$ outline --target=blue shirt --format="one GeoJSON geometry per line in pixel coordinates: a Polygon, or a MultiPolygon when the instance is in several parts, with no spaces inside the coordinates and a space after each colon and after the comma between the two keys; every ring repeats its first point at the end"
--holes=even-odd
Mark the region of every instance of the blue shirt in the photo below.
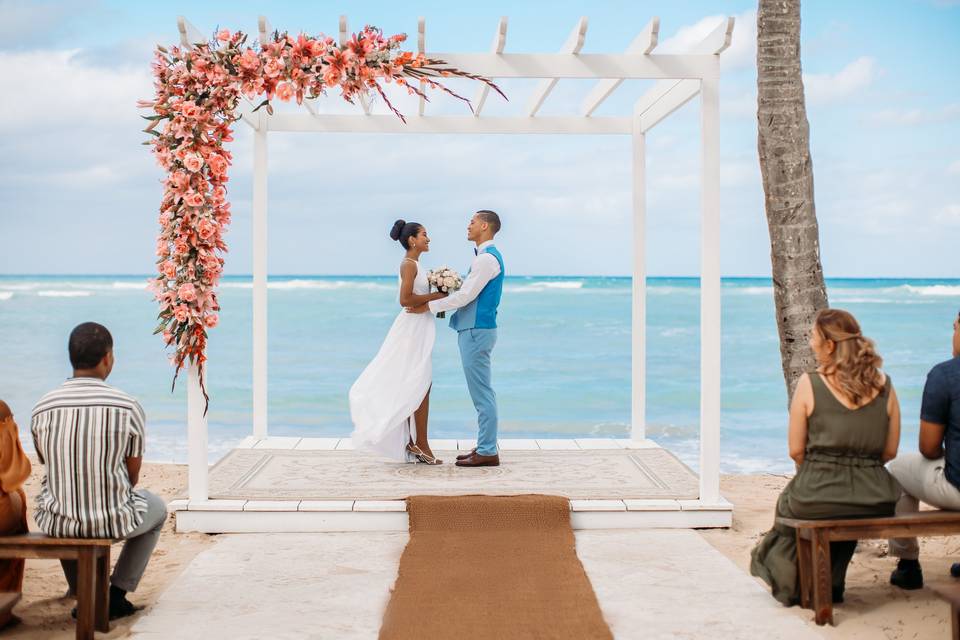
{"type": "Polygon", "coordinates": [[[948,481],[956,487],[960,489],[960,356],[936,365],[928,374],[923,393],[921,409],[921,420],[944,426],[945,474],[948,481]]]}

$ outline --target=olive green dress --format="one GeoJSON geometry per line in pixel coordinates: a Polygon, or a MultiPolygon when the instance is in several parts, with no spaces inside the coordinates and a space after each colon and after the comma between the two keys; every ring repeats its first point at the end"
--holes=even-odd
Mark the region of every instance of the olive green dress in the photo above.
{"type": "MultiPolygon", "coordinates": [[[[851,517],[879,517],[892,515],[900,493],[900,486],[884,467],[881,457],[887,439],[888,425],[887,401],[892,387],[888,376],[884,390],[872,401],[859,409],[849,409],[834,396],[819,374],[809,373],[814,395],[814,409],[808,420],[808,436],[804,459],[795,476],[781,493],[776,506],[776,516],[803,519],[827,519],[851,517]]],[[[752,551],[751,573],[769,583],[774,597],[785,605],[797,604],[799,600],[795,529],[775,524],[752,551]]],[[[855,542],[831,542],[832,585],[835,594],[843,592],[845,573],[856,546],[855,542]]]]}

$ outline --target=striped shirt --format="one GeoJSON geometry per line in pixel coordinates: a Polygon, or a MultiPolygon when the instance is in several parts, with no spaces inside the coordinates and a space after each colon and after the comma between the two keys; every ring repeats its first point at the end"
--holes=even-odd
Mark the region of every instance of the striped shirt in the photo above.
{"type": "Polygon", "coordinates": [[[133,490],[126,465],[127,457],[143,457],[145,435],[145,414],[139,403],[132,397],[96,378],[70,378],[60,387],[44,396],[33,409],[31,428],[35,449],[46,470],[36,502],[35,518],[39,528],[49,536],[63,537],[123,538],[139,525],[147,508],[146,501],[133,490]]]}

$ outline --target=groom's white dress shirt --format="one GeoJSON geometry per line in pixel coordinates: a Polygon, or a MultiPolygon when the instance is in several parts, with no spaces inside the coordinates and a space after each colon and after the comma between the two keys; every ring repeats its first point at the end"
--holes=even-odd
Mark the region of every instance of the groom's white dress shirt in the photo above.
{"type": "Polygon", "coordinates": [[[483,252],[487,247],[493,244],[492,240],[481,244],[476,248],[477,254],[472,263],[470,272],[464,281],[460,289],[441,299],[431,301],[428,306],[430,311],[434,313],[451,310],[458,309],[468,304],[476,298],[487,284],[500,273],[500,266],[498,260],[491,254],[483,252]]]}

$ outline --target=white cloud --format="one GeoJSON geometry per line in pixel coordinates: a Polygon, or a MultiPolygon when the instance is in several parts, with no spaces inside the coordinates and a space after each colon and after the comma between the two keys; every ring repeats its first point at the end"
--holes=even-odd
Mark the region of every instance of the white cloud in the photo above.
{"type": "Polygon", "coordinates": [[[938,124],[956,120],[960,120],[960,103],[953,103],[937,109],[888,109],[879,111],[871,115],[871,119],[875,124],[900,126],[911,126],[929,124],[938,124]]]}
{"type": "Polygon", "coordinates": [[[131,123],[140,119],[135,104],[138,99],[149,98],[153,93],[148,61],[144,61],[142,68],[111,68],[87,65],[78,61],[80,50],[38,50],[27,52],[0,52],[0,75],[8,87],[19,87],[16,96],[0,101],[0,132],[35,130],[58,126],[88,127],[92,124],[115,126],[123,122],[131,123]]]}
{"type": "Polygon", "coordinates": [[[960,204],[950,204],[943,207],[936,213],[935,218],[936,222],[947,225],[960,225],[960,204]]]}
{"type": "Polygon", "coordinates": [[[947,168],[947,175],[960,175],[960,159],[950,164],[947,168]]]}
{"type": "Polygon", "coordinates": [[[867,56],[862,56],[847,65],[838,72],[831,74],[803,74],[803,79],[806,101],[811,104],[819,105],[837,102],[856,94],[871,85],[879,74],[879,70],[874,59],[867,56]]]}
{"type": "MultiPolygon", "coordinates": [[[[756,10],[751,10],[736,16],[730,47],[721,54],[721,63],[724,69],[733,69],[749,67],[755,65],[756,55],[756,10]]],[[[654,53],[681,53],[692,48],[726,20],[726,16],[708,16],[693,24],[682,27],[672,36],[659,44],[654,53]]]]}

